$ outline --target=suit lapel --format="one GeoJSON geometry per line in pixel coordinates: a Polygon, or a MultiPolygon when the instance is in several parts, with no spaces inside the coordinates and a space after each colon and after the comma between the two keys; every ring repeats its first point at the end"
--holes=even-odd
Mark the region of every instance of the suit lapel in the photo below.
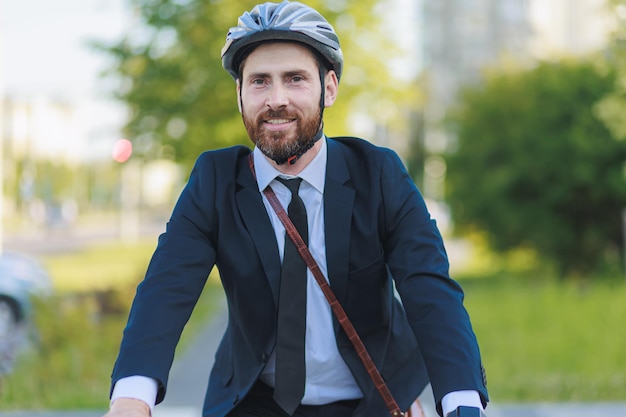
{"type": "MultiPolygon", "coordinates": [[[[350,186],[346,185],[350,178],[346,162],[337,142],[329,138],[324,199],[325,233],[328,278],[332,288],[340,302],[344,303],[347,286],[347,278],[349,270],[349,246],[351,222],[355,191],[350,186]]],[[[264,272],[267,277],[275,302],[278,300],[278,296],[281,267],[275,235],[256,182],[249,169],[247,160],[241,166],[237,179],[238,187],[236,194],[236,199],[241,216],[253,240],[262,263],[264,272]]]]}
{"type": "Polygon", "coordinates": [[[329,279],[332,288],[340,302],[344,304],[347,286],[347,278],[349,270],[349,245],[352,213],[355,193],[353,189],[346,184],[350,178],[345,159],[339,148],[338,142],[328,139],[328,151],[324,200],[326,254],[329,279]]]}
{"type": "Polygon", "coordinates": [[[236,194],[236,198],[241,217],[249,232],[256,248],[273,295],[275,303],[277,303],[281,270],[281,266],[278,248],[273,229],[256,182],[253,177],[246,160],[241,166],[237,180],[239,186],[236,194]]]}

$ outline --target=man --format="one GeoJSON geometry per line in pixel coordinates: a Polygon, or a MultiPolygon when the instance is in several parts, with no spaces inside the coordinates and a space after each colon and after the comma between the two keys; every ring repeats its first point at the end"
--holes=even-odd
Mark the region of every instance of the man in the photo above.
{"type": "Polygon", "coordinates": [[[479,416],[488,399],[478,345],[462,302],[463,292],[448,275],[448,262],[440,235],[421,197],[395,153],[355,138],[329,138],[323,135],[323,111],[336,101],[344,60],[335,31],[318,12],[300,3],[261,4],[240,17],[238,26],[230,30],[222,55],[224,67],[234,77],[243,122],[255,147],[253,152],[242,146],[207,152],[200,156],[179,199],[135,297],[114,370],[111,409],[107,417],[149,416],[153,405],[163,400],[176,343],[214,264],[218,266],[228,305],[229,321],[216,355],[205,396],[204,417],[295,416],[378,417],[390,414],[309,270],[299,265],[283,226],[262,191],[269,186],[292,217],[304,218],[303,237],[398,403],[404,411],[430,381],[439,413],[475,411],[479,416]],[[296,328],[289,333],[285,330],[287,321],[296,328]],[[300,306],[302,315],[286,310],[300,306]],[[298,286],[296,275],[304,278],[298,286]]]}

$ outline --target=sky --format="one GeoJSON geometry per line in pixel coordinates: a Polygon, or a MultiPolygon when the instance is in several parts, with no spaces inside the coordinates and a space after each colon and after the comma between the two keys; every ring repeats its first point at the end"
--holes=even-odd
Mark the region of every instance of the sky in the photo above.
{"type": "Polygon", "coordinates": [[[107,61],[106,57],[89,49],[86,44],[91,40],[113,41],[119,38],[127,27],[128,15],[125,11],[125,0],[0,0],[2,6],[0,22],[2,34],[2,59],[4,70],[4,88],[6,93],[44,93],[70,97],[82,97],[97,93],[98,73],[106,67],[107,61]]]}
{"type": "Polygon", "coordinates": [[[4,95],[20,100],[54,100],[72,105],[76,112],[76,118],[70,129],[60,127],[55,134],[41,135],[37,148],[48,147],[52,153],[61,154],[65,152],[79,159],[107,157],[113,144],[119,137],[124,117],[124,107],[111,98],[113,89],[110,83],[104,82],[100,75],[111,63],[105,54],[95,51],[87,45],[93,41],[112,43],[121,38],[128,28],[130,15],[127,10],[126,0],[0,0],[0,85],[4,95]]]}

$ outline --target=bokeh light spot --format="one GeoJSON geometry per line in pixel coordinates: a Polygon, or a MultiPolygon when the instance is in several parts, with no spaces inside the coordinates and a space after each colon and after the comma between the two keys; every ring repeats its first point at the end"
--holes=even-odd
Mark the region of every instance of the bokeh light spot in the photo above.
{"type": "Polygon", "coordinates": [[[123,163],[127,161],[130,157],[132,153],[132,143],[127,139],[119,139],[115,144],[112,152],[112,156],[115,161],[119,163],[123,163]]]}

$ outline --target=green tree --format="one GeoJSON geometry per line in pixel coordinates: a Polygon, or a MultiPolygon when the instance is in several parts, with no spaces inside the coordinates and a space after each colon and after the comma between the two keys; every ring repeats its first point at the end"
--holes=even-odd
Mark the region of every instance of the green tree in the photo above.
{"type": "Polygon", "coordinates": [[[617,255],[621,242],[621,213],[626,203],[626,185],[622,168],[626,155],[626,142],[614,140],[607,128],[599,121],[592,110],[595,103],[614,87],[615,74],[588,62],[543,63],[528,72],[491,74],[482,86],[466,89],[451,120],[458,136],[458,146],[448,160],[448,198],[455,224],[461,231],[482,230],[495,250],[504,251],[521,247],[533,248],[545,261],[552,262],[563,276],[583,274],[599,266],[609,252],[617,255]]]}
{"type": "MultiPolygon", "coordinates": [[[[229,27],[234,26],[242,13],[257,4],[259,0],[131,0],[135,8],[138,21],[136,28],[115,45],[101,47],[115,59],[110,73],[121,80],[117,98],[127,104],[130,111],[124,134],[133,141],[137,154],[150,158],[164,155],[189,166],[203,150],[238,144],[249,144],[237,107],[234,82],[221,66],[220,53],[229,27]]],[[[390,39],[390,32],[383,27],[381,8],[386,4],[381,0],[312,0],[307,3],[321,12],[333,25],[339,34],[345,58],[345,69],[341,84],[339,101],[325,113],[326,132],[331,135],[347,134],[349,114],[355,111],[365,113],[380,124],[392,124],[400,113],[397,109],[414,101],[415,91],[406,88],[391,77],[387,63],[399,52],[390,39]]]]}
{"type": "Polygon", "coordinates": [[[626,0],[609,0],[608,5],[609,9],[616,20],[617,25],[612,34],[608,50],[609,61],[617,70],[617,74],[615,82],[615,88],[597,104],[596,108],[599,116],[605,123],[612,132],[615,137],[621,140],[626,139],[626,103],[626,0]]]}

